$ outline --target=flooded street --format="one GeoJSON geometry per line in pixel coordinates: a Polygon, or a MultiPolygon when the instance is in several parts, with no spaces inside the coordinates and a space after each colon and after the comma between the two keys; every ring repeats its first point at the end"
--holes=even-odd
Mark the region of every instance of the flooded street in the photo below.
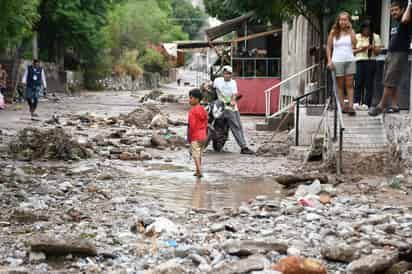
{"type": "MultiPolygon", "coordinates": [[[[353,263],[377,252],[383,256],[397,262],[406,261],[412,252],[412,216],[409,209],[412,205],[409,195],[412,185],[408,176],[399,177],[365,176],[353,173],[338,177],[321,163],[304,164],[287,156],[242,155],[231,135],[222,153],[218,153],[208,148],[204,157],[204,177],[200,179],[193,176],[194,166],[185,140],[188,105],[186,95],[188,88],[181,88],[171,85],[162,88],[163,92],[173,95],[176,101],[162,103],[158,100],[140,100],[151,91],[137,93],[121,92],[86,93],[73,97],[58,95],[40,103],[38,119],[31,121],[25,105],[13,105],[0,113],[0,202],[0,273],[99,273],[279,273],[275,263],[288,256],[301,256],[318,260],[332,273],[374,273],[357,271],[353,263]],[[166,127],[148,127],[157,114],[168,118],[166,127]],[[286,187],[278,182],[290,175],[298,181],[286,187]]],[[[255,130],[255,124],[262,121],[264,117],[242,116],[247,140],[254,151],[269,143],[275,147],[287,144],[287,133],[259,132],[255,130]]]]}

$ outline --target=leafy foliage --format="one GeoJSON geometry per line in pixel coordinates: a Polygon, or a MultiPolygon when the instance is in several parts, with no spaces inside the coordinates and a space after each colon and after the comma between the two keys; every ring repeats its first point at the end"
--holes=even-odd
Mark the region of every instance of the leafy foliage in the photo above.
{"type": "Polygon", "coordinates": [[[38,0],[2,0],[0,3],[0,9],[1,13],[0,20],[0,49],[4,49],[7,47],[12,47],[18,45],[21,41],[21,40],[30,35],[32,28],[39,18],[39,16],[37,12],[38,0]]]}
{"type": "Polygon", "coordinates": [[[139,62],[143,67],[145,71],[155,73],[153,72],[158,72],[163,73],[167,70],[168,66],[168,65],[163,55],[162,55],[154,49],[150,48],[147,48],[143,56],[139,58],[139,62]]]}
{"type": "MultiPolygon", "coordinates": [[[[318,25],[322,25],[324,17],[334,17],[339,12],[344,10],[352,12],[358,9],[362,6],[362,0],[301,0],[297,1],[283,0],[274,0],[270,1],[264,0],[256,0],[252,1],[244,0],[226,0],[222,1],[216,0],[205,0],[207,12],[214,17],[216,15],[219,19],[224,20],[231,18],[252,10],[256,12],[258,16],[262,21],[271,22],[290,19],[292,16],[301,15],[307,18],[314,26],[318,25]]],[[[318,31],[320,31],[322,27],[318,27],[318,31]]]]}
{"type": "Polygon", "coordinates": [[[207,18],[206,14],[198,8],[193,6],[188,0],[172,0],[171,2],[173,10],[172,14],[174,18],[173,19],[182,26],[182,30],[189,35],[190,40],[195,38],[201,28],[206,24],[207,18]]]}

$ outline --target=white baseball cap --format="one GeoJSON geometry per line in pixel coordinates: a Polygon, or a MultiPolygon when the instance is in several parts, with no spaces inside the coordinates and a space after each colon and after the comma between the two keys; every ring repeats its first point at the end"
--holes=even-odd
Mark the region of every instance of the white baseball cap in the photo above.
{"type": "Polygon", "coordinates": [[[231,66],[228,65],[223,67],[223,72],[227,72],[232,73],[233,71],[231,66]]]}

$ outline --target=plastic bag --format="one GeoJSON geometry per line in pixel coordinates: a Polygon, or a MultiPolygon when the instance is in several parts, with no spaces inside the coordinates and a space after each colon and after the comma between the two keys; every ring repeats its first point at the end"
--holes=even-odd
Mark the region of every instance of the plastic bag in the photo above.
{"type": "Polygon", "coordinates": [[[3,95],[0,93],[0,109],[4,109],[5,107],[5,103],[3,95]]]}

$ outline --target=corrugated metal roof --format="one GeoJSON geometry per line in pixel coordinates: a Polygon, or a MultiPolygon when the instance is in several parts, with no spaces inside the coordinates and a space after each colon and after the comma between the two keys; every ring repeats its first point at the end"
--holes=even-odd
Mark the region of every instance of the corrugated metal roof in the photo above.
{"type": "Polygon", "coordinates": [[[205,30],[206,34],[211,41],[212,41],[229,33],[237,29],[243,24],[251,17],[255,14],[254,13],[253,11],[246,14],[236,18],[226,21],[220,25],[217,26],[209,29],[205,30]]]}

